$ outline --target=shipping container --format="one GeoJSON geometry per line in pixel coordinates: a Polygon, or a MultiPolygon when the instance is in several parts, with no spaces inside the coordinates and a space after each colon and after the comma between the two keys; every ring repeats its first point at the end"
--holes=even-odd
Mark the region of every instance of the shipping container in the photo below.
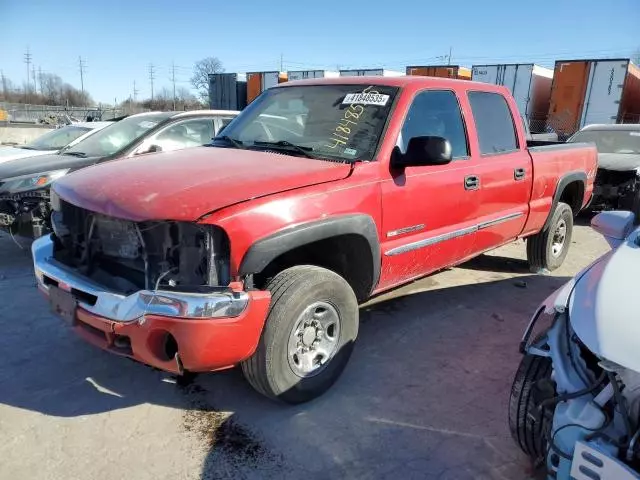
{"type": "Polygon", "coordinates": [[[234,73],[222,73],[220,74],[209,74],[209,108],[216,110],[242,110],[247,104],[247,86],[246,75],[234,73]]]}
{"type": "Polygon", "coordinates": [[[555,130],[564,135],[569,135],[586,125],[598,123],[603,124],[617,123],[640,116],[640,70],[627,59],[601,59],[599,60],[561,60],[556,62],[549,111],[549,123],[555,130]]]}
{"type": "Polygon", "coordinates": [[[412,76],[424,76],[444,78],[448,78],[470,80],[471,78],[471,69],[456,65],[433,65],[429,66],[410,66],[406,67],[406,74],[412,76]]]}
{"type": "Polygon", "coordinates": [[[495,64],[493,65],[473,65],[472,70],[472,80],[492,84],[505,86],[512,93],[521,114],[529,121],[532,130],[536,130],[533,119],[546,119],[549,109],[554,70],[532,64],[495,64]]]}
{"type": "Polygon", "coordinates": [[[339,76],[339,72],[334,71],[320,70],[301,70],[297,71],[288,71],[288,81],[308,79],[317,78],[334,78],[339,76]]]}
{"type": "Polygon", "coordinates": [[[387,76],[391,77],[400,76],[404,76],[404,73],[396,71],[384,69],[349,69],[347,70],[340,70],[339,73],[340,76],[387,76]]]}
{"type": "Polygon", "coordinates": [[[247,73],[247,104],[254,100],[259,95],[264,91],[276,85],[287,81],[287,73],[276,71],[269,71],[267,72],[253,72],[247,73]]]}

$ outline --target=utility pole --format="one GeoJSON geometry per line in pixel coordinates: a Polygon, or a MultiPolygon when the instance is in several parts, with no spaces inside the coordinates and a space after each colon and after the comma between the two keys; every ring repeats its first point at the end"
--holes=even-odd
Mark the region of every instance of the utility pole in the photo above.
{"type": "Polygon", "coordinates": [[[37,79],[36,74],[35,67],[36,66],[32,65],[32,76],[34,84],[34,93],[37,94],[37,85],[36,81],[37,79]]]}
{"type": "Polygon", "coordinates": [[[28,96],[30,87],[30,68],[32,56],[30,52],[29,47],[27,47],[27,51],[24,55],[24,62],[26,63],[27,67],[27,79],[25,94],[25,99],[28,100],[28,96]]]}
{"type": "Polygon", "coordinates": [[[80,76],[81,82],[81,90],[84,94],[84,82],[83,80],[84,70],[86,67],[86,63],[82,59],[80,55],[78,59],[79,65],[80,76]]]}
{"type": "Polygon", "coordinates": [[[284,71],[283,70],[283,55],[281,52],[280,61],[280,72],[284,71]]]}
{"type": "Polygon", "coordinates": [[[148,67],[149,69],[149,76],[151,91],[151,99],[153,102],[154,96],[154,78],[155,80],[154,71],[154,66],[151,62],[148,67]]]}
{"type": "Polygon", "coordinates": [[[0,74],[2,81],[3,97],[6,101],[7,97],[7,83],[6,78],[4,75],[3,71],[0,70],[0,74]]]}
{"type": "Polygon", "coordinates": [[[450,46],[448,58],[448,60],[447,64],[450,65],[451,65],[452,48],[451,46],[450,46]]]}
{"type": "Polygon", "coordinates": [[[42,78],[42,70],[40,66],[38,69],[38,80],[40,87],[40,94],[43,95],[42,78]]]}
{"type": "Polygon", "coordinates": [[[172,73],[173,93],[173,111],[176,111],[176,92],[175,73],[175,65],[173,61],[172,64],[172,73]]]}
{"type": "Polygon", "coordinates": [[[136,82],[134,79],[133,84],[133,100],[135,104],[137,101],[138,90],[136,87],[136,82]]]}

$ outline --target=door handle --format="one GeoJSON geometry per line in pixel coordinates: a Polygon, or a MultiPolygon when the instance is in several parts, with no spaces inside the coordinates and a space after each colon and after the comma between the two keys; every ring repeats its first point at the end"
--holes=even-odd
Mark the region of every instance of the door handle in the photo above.
{"type": "Polygon", "coordinates": [[[466,176],[464,179],[464,186],[465,190],[476,190],[480,187],[480,182],[479,177],[474,175],[469,175],[471,176],[466,176]]]}
{"type": "Polygon", "coordinates": [[[515,169],[514,170],[514,178],[516,181],[523,180],[525,177],[526,176],[526,172],[524,168],[517,168],[515,169]]]}

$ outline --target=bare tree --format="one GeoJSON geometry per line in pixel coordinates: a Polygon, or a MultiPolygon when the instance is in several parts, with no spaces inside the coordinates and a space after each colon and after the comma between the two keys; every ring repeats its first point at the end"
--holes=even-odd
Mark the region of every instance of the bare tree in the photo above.
{"type": "Polygon", "coordinates": [[[23,84],[22,88],[15,88],[10,79],[4,77],[3,87],[0,93],[0,99],[10,102],[17,103],[24,103],[24,93],[28,88],[30,92],[29,99],[31,103],[36,104],[66,106],[80,106],[85,107],[94,103],[87,91],[83,92],[62,80],[58,75],[43,72],[40,76],[40,93],[33,91],[32,87],[23,84]]]}
{"type": "Polygon", "coordinates": [[[193,87],[197,92],[198,96],[202,102],[206,102],[208,99],[208,88],[209,84],[208,77],[209,74],[225,72],[221,61],[215,57],[207,57],[195,63],[193,70],[193,74],[190,80],[193,87]]]}

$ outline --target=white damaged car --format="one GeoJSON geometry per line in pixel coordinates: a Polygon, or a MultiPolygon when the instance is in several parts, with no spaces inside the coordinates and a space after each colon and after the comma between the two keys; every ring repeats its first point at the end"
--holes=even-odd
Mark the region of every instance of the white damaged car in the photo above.
{"type": "Polygon", "coordinates": [[[522,450],[546,467],[547,477],[559,480],[640,479],[640,359],[640,292],[637,288],[640,269],[640,227],[634,224],[634,214],[626,211],[609,211],[598,214],[591,222],[592,228],[604,236],[612,249],[547,298],[536,311],[523,337],[520,348],[524,356],[516,373],[509,402],[509,422],[512,435],[522,450]]]}
{"type": "Polygon", "coordinates": [[[0,146],[0,163],[6,162],[23,158],[31,157],[49,154],[58,152],[68,146],[72,146],[92,134],[113,123],[113,121],[101,121],[97,122],[80,122],[49,131],[28,144],[22,145],[4,145],[0,146]]]}

